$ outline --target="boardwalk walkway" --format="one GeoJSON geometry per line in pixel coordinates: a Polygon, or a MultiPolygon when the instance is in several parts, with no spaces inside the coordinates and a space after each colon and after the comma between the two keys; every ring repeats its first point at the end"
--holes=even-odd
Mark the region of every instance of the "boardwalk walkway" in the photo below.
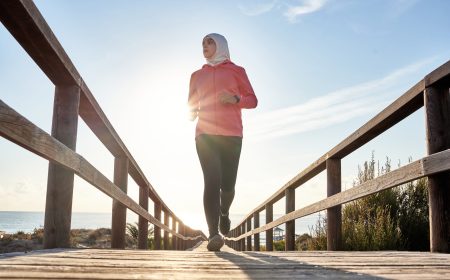
{"type": "Polygon", "coordinates": [[[56,249],[36,251],[27,253],[12,253],[0,255],[0,279],[10,278],[31,279],[423,279],[450,279],[450,255],[412,252],[271,252],[237,252],[226,246],[222,252],[207,252],[205,242],[191,251],[153,251],[131,250],[89,249],[56,249]]]}

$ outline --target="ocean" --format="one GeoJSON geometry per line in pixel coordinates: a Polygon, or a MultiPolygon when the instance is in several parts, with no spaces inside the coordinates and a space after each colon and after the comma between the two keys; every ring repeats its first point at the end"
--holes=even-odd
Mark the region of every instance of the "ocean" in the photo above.
{"type": "MultiPolygon", "coordinates": [[[[27,233],[31,233],[36,228],[43,228],[44,222],[44,212],[33,212],[11,211],[0,211],[0,232],[13,233],[20,231],[27,233]]],[[[95,213],[73,212],[71,229],[86,229],[109,228],[111,227],[111,213],[95,213]]],[[[310,227],[314,226],[318,219],[318,214],[315,214],[296,220],[296,234],[310,233],[310,227]]],[[[130,211],[127,211],[127,222],[131,223],[135,223],[138,219],[136,215],[130,211]]],[[[235,227],[234,223],[240,222],[246,215],[231,215],[232,227],[235,227]]],[[[265,219],[263,215],[260,216],[260,225],[264,224],[265,219]]],[[[279,217],[282,215],[274,215],[274,219],[279,217]]],[[[278,227],[284,230],[284,224],[278,227]]]]}

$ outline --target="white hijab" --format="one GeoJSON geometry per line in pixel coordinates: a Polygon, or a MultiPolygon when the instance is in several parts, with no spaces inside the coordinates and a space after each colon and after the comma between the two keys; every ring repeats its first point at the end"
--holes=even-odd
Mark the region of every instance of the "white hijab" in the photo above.
{"type": "Polygon", "coordinates": [[[230,60],[230,56],[227,41],[225,37],[219,34],[215,33],[213,33],[206,35],[205,38],[208,37],[214,40],[214,41],[216,45],[216,51],[214,55],[210,58],[206,59],[208,64],[212,66],[214,66],[221,63],[226,60],[230,60]]]}

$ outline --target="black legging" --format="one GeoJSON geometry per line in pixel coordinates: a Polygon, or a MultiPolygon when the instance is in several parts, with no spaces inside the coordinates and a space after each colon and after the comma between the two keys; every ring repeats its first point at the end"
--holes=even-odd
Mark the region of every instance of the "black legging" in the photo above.
{"type": "Polygon", "coordinates": [[[242,138],[235,136],[226,136],[202,134],[196,137],[196,148],[203,172],[204,178],[204,194],[203,198],[205,214],[208,226],[210,237],[218,234],[219,213],[228,214],[229,209],[233,200],[235,192],[235,186],[242,143],[242,138]]]}

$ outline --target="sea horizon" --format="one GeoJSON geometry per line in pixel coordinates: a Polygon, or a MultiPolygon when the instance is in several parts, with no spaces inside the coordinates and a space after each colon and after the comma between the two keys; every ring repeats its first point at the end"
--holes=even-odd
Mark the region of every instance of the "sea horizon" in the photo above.
{"type": "MultiPolygon", "coordinates": [[[[0,231],[9,234],[17,233],[19,231],[26,233],[32,233],[35,229],[44,228],[44,222],[45,212],[41,211],[0,211],[0,231]]],[[[88,229],[111,228],[111,212],[72,212],[71,229],[88,229]]],[[[296,220],[296,234],[310,233],[310,228],[316,224],[319,214],[318,213],[296,220]]],[[[230,217],[232,221],[232,227],[237,226],[235,225],[243,220],[247,216],[244,214],[232,214],[231,212],[230,217]]],[[[137,215],[131,211],[127,211],[127,223],[134,223],[138,221],[137,215]]],[[[260,223],[262,226],[265,219],[262,214],[260,219],[260,223]]],[[[282,214],[274,214],[274,220],[282,216],[282,214]]],[[[284,225],[277,226],[283,230],[285,229],[284,225]]]]}

